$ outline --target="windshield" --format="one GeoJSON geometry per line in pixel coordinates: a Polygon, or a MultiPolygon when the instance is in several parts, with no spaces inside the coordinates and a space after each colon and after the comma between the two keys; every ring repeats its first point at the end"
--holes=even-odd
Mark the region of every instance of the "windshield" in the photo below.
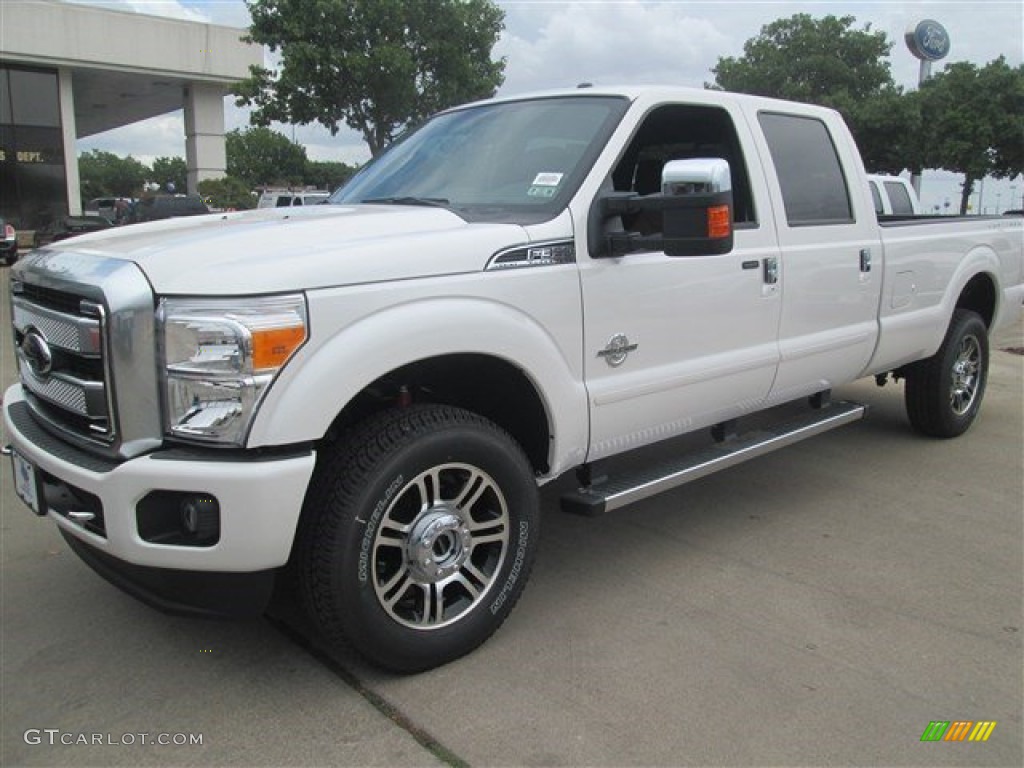
{"type": "Polygon", "coordinates": [[[441,114],[398,141],[332,195],[329,202],[345,204],[376,202],[384,204],[432,205],[446,207],[468,220],[507,221],[526,224],[549,219],[565,207],[629,104],[620,97],[573,96],[489,104],[441,114]]]}

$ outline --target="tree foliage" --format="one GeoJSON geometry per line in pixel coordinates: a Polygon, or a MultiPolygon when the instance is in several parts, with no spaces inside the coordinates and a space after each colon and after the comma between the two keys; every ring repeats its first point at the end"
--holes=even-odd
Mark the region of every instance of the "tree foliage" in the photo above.
{"type": "Polygon", "coordinates": [[[713,70],[716,87],[727,90],[824,105],[842,110],[893,85],[887,58],[892,46],[883,31],[871,31],[869,23],[862,30],[854,29],[854,16],[814,18],[807,14],[798,14],[786,19],[780,19],[762,27],[760,35],[745,42],[743,57],[721,57],[713,70]]]}
{"type": "Polygon", "coordinates": [[[159,157],[154,160],[150,180],[160,185],[161,189],[167,190],[169,184],[174,184],[173,188],[178,192],[185,192],[187,184],[187,164],[183,157],[176,156],[174,157],[159,157]]]}
{"type": "Polygon", "coordinates": [[[857,30],[854,16],[813,18],[805,13],[765,25],[758,36],[745,42],[743,57],[721,57],[713,71],[716,80],[708,87],[828,106],[841,112],[856,138],[867,166],[873,170],[895,173],[913,165],[917,150],[913,139],[919,115],[915,104],[893,83],[888,58],[892,45],[883,31],[872,31],[869,24],[857,30]]]}
{"type": "Polygon", "coordinates": [[[130,156],[122,158],[112,153],[99,150],[94,150],[80,155],[78,159],[81,195],[85,199],[113,196],[125,197],[138,196],[151,170],[144,164],[130,156]]]}
{"type": "Polygon", "coordinates": [[[965,174],[961,201],[961,213],[966,213],[969,199],[976,181],[990,175],[998,178],[1015,176],[1024,172],[1024,64],[1013,68],[1001,57],[982,67],[966,62],[954,62],[925,83],[918,94],[922,118],[920,135],[924,165],[965,174]]]}
{"type": "Polygon", "coordinates": [[[342,162],[326,161],[307,161],[305,168],[304,179],[305,185],[332,191],[346,182],[358,170],[358,166],[351,166],[342,162]]]}
{"type": "Polygon", "coordinates": [[[256,201],[249,185],[240,179],[230,176],[226,176],[218,179],[207,179],[199,182],[198,187],[200,193],[211,208],[217,208],[227,210],[244,210],[254,208],[256,201]]]}
{"type": "Polygon", "coordinates": [[[335,134],[343,124],[361,133],[375,157],[404,128],[456,103],[492,96],[503,81],[504,59],[493,61],[490,53],[504,25],[504,12],[489,0],[246,0],[253,20],[248,39],[280,52],[280,68],[274,72],[257,66],[239,88],[239,105],[254,106],[253,122],[263,126],[275,121],[303,124],[318,122],[335,134]]]}
{"type": "Polygon", "coordinates": [[[285,136],[266,127],[254,127],[242,131],[238,129],[226,133],[227,174],[242,180],[251,187],[270,185],[284,186],[302,183],[307,161],[305,148],[291,141],[285,136]]]}

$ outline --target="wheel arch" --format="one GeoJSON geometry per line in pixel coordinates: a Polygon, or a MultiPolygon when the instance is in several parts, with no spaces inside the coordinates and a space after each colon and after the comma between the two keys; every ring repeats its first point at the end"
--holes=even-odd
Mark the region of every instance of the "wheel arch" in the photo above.
{"type": "Polygon", "coordinates": [[[987,328],[991,328],[996,314],[998,293],[994,277],[989,272],[979,272],[969,279],[961,290],[953,308],[973,311],[981,317],[987,328]]]}
{"type": "Polygon", "coordinates": [[[575,370],[564,347],[534,319],[509,305],[477,298],[443,297],[405,303],[342,325],[335,333],[320,332],[296,355],[269,390],[250,435],[249,447],[330,440],[339,429],[377,410],[401,405],[403,401],[445,403],[476,412],[503,427],[520,443],[539,475],[552,477],[584,460],[588,436],[587,399],[580,371],[575,370]]]}
{"type": "Polygon", "coordinates": [[[551,469],[550,446],[552,431],[550,414],[533,381],[519,368],[502,358],[480,353],[455,353],[417,360],[382,375],[365,387],[339,412],[326,431],[323,440],[328,441],[374,413],[391,408],[400,408],[413,403],[428,403],[456,406],[484,417],[508,432],[524,451],[537,474],[546,475],[551,469]]]}

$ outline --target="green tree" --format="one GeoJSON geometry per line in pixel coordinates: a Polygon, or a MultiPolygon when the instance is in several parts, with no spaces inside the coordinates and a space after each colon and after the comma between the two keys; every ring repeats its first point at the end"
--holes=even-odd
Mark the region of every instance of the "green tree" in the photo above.
{"type": "Polygon", "coordinates": [[[304,174],[304,183],[309,186],[333,191],[347,181],[358,170],[358,166],[351,166],[342,162],[322,161],[307,161],[304,174]]]}
{"type": "Polygon", "coordinates": [[[225,137],[226,143],[227,175],[240,179],[251,187],[270,185],[284,185],[301,184],[307,161],[305,149],[281,134],[265,127],[254,127],[242,131],[237,129],[227,133],[225,137]]]}
{"type": "Polygon", "coordinates": [[[277,72],[253,66],[251,77],[240,85],[238,104],[254,106],[253,122],[263,126],[275,121],[303,124],[318,122],[335,134],[343,123],[362,134],[374,157],[404,129],[441,109],[463,102],[491,96],[502,82],[505,60],[492,61],[491,52],[504,25],[504,12],[489,0],[246,0],[253,20],[248,39],[280,52],[281,64],[277,72]]]}
{"type": "Polygon", "coordinates": [[[99,150],[93,150],[80,155],[78,159],[81,195],[84,200],[100,197],[115,196],[138,196],[151,170],[144,164],[130,156],[123,158],[111,153],[99,150]]]}
{"type": "Polygon", "coordinates": [[[927,166],[965,174],[959,212],[965,213],[976,181],[990,175],[998,178],[1015,176],[1024,172],[1024,64],[1013,68],[1001,57],[982,67],[966,62],[955,62],[926,82],[920,91],[924,161],[927,166]]]}
{"type": "Polygon", "coordinates": [[[200,193],[211,208],[246,210],[254,207],[256,200],[251,191],[250,185],[240,179],[230,176],[226,176],[218,179],[207,179],[199,182],[198,187],[200,193]]]}
{"type": "Polygon", "coordinates": [[[758,36],[745,42],[743,57],[721,57],[712,71],[716,79],[706,87],[822,105],[840,110],[854,135],[867,165],[871,170],[897,172],[913,165],[919,150],[915,137],[919,114],[916,103],[893,83],[888,58],[892,45],[883,31],[872,31],[869,24],[857,30],[853,16],[814,18],[804,13],[764,25],[758,36]]]}
{"type": "Polygon", "coordinates": [[[157,157],[153,163],[151,180],[160,185],[161,189],[166,191],[169,184],[173,184],[176,191],[181,193],[185,192],[187,184],[187,168],[186,161],[180,157],[157,157]]]}

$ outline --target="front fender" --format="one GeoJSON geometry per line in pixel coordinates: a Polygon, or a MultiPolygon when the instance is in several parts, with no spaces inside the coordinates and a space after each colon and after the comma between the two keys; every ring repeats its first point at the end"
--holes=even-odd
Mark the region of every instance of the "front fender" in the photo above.
{"type": "MultiPolygon", "coordinates": [[[[551,477],[583,461],[588,438],[587,400],[580,367],[581,334],[580,316],[569,296],[579,297],[578,284],[571,270],[572,294],[561,293],[561,302],[551,302],[551,296],[533,297],[533,303],[542,306],[547,317],[540,318],[492,297],[446,295],[394,301],[381,308],[385,286],[311,293],[310,298],[311,338],[273,384],[261,406],[248,441],[250,448],[319,440],[346,405],[369,384],[389,372],[413,362],[450,354],[475,353],[499,358],[521,368],[536,389],[546,411],[553,440],[550,455],[551,477]]],[[[570,277],[570,269],[544,269],[550,279],[556,271],[570,277]]],[[[531,303],[526,285],[517,304],[531,303]]]]}

